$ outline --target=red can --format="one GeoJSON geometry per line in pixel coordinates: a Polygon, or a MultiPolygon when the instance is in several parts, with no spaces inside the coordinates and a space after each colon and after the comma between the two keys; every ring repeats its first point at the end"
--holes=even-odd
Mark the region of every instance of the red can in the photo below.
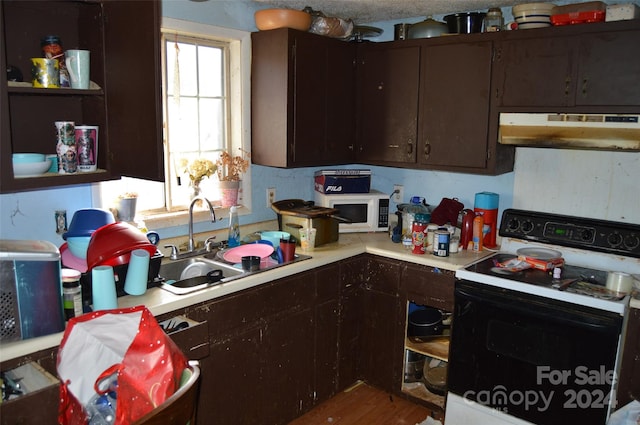
{"type": "Polygon", "coordinates": [[[423,214],[416,214],[412,226],[412,241],[413,245],[412,252],[414,254],[425,254],[425,249],[426,235],[428,223],[427,217],[423,214]]]}

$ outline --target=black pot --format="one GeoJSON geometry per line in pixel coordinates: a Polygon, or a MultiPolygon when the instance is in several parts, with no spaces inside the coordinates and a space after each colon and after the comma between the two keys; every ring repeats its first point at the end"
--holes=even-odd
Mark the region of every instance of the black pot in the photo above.
{"type": "Polygon", "coordinates": [[[439,309],[428,307],[427,308],[414,311],[408,316],[408,336],[419,337],[433,336],[442,335],[444,327],[443,322],[443,314],[439,309]]]}
{"type": "Polygon", "coordinates": [[[486,14],[481,12],[469,12],[467,13],[458,13],[445,16],[444,19],[446,22],[450,33],[459,33],[461,34],[478,33],[482,32],[483,21],[486,14]]]}

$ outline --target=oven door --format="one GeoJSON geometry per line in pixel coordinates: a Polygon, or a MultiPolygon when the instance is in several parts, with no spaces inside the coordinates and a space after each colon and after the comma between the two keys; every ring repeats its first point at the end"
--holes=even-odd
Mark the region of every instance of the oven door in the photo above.
{"type": "MultiPolygon", "coordinates": [[[[509,416],[540,425],[563,425],[567,424],[604,425],[608,417],[623,317],[617,314],[473,282],[457,281],[455,292],[455,306],[451,340],[448,380],[449,391],[465,399],[464,403],[452,403],[451,409],[463,409],[472,405],[487,410],[486,406],[509,416]]],[[[458,425],[449,419],[449,404],[447,410],[447,425],[458,425]]],[[[452,411],[451,417],[460,416],[452,411]]]]}

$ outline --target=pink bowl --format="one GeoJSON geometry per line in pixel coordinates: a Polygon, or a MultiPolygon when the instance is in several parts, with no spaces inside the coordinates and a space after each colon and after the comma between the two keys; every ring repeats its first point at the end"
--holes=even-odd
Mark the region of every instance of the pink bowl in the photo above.
{"type": "Polygon", "coordinates": [[[92,234],[87,253],[87,265],[89,270],[100,265],[109,265],[114,266],[128,263],[131,252],[136,249],[146,249],[152,257],[156,252],[157,247],[150,242],[145,234],[135,227],[125,222],[117,222],[100,227],[92,234]]]}

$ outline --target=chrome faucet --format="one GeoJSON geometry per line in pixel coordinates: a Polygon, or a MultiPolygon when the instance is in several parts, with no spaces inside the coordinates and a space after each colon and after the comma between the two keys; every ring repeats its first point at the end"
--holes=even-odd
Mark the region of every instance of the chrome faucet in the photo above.
{"type": "Polygon", "coordinates": [[[193,210],[196,203],[199,200],[206,202],[209,208],[211,217],[211,222],[214,223],[216,222],[215,212],[213,207],[209,200],[205,196],[198,195],[192,199],[189,209],[189,231],[188,252],[193,252],[195,248],[194,238],[193,233],[193,210]]]}
{"type": "Polygon", "coordinates": [[[198,200],[205,202],[209,208],[211,216],[211,222],[215,223],[216,220],[214,208],[208,199],[202,196],[195,196],[192,201],[189,208],[189,215],[188,230],[189,234],[188,247],[187,251],[181,253],[176,245],[166,245],[163,247],[171,249],[170,260],[177,260],[185,258],[192,257],[210,252],[212,248],[215,244],[213,240],[216,236],[209,237],[205,242],[205,248],[196,251],[193,233],[193,210],[195,205],[198,200]]]}

